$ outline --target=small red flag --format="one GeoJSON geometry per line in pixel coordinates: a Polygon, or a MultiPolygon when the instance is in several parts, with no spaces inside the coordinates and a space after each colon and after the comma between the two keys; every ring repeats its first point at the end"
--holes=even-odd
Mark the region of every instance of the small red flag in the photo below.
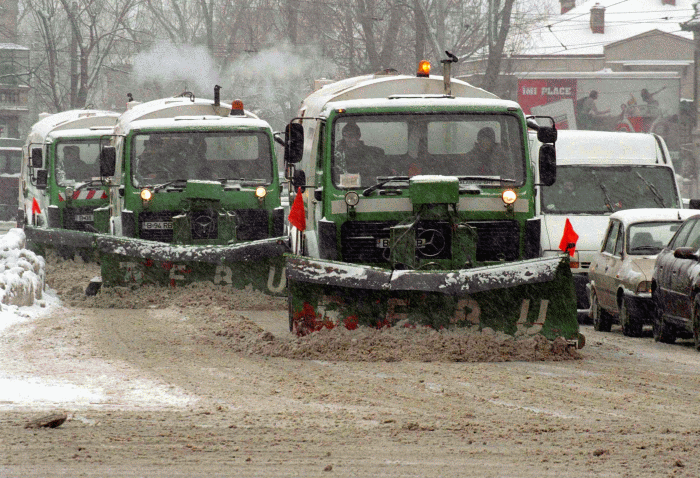
{"type": "Polygon", "coordinates": [[[33,198],[32,209],[32,214],[40,214],[41,212],[41,210],[36,198],[33,198]]]}
{"type": "Polygon", "coordinates": [[[559,249],[565,252],[568,252],[571,257],[573,257],[575,252],[576,243],[579,237],[577,233],[574,230],[568,218],[567,217],[562,238],[559,245],[559,249]]]}
{"type": "Polygon", "coordinates": [[[288,219],[291,225],[295,227],[301,231],[305,230],[306,226],[305,212],[304,205],[301,188],[298,188],[297,194],[295,198],[289,214],[288,219]]]}

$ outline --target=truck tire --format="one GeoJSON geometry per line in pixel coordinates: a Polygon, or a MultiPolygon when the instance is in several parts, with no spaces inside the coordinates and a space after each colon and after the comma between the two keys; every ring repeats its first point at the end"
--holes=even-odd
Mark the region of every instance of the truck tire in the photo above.
{"type": "Polygon", "coordinates": [[[591,312],[593,323],[594,330],[604,332],[610,332],[612,324],[612,318],[610,314],[603,309],[600,305],[598,301],[596,292],[592,290],[591,295],[591,312]]]}
{"type": "Polygon", "coordinates": [[[619,318],[622,329],[623,335],[630,337],[639,337],[642,335],[643,325],[639,322],[637,318],[630,315],[626,300],[622,298],[620,307],[619,318]]]}

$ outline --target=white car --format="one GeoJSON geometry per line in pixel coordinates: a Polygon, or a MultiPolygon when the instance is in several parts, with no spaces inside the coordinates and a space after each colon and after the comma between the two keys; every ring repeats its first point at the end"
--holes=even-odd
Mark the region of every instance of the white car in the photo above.
{"type": "Polygon", "coordinates": [[[698,210],[688,209],[650,208],[648,209],[631,209],[619,211],[609,216],[608,226],[599,250],[593,257],[589,271],[590,283],[588,287],[590,303],[590,314],[595,330],[610,331],[613,322],[619,322],[625,336],[641,336],[644,324],[653,325],[653,304],[651,294],[651,281],[657,255],[668,243],[685,219],[698,214],[698,210]]]}

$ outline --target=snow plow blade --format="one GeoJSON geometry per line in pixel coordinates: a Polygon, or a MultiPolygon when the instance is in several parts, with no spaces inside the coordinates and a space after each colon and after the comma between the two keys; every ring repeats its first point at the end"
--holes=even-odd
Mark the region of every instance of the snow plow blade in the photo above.
{"type": "Polygon", "coordinates": [[[375,267],[293,256],[287,256],[286,269],[290,306],[290,329],[302,334],[316,323],[364,324],[378,326],[393,325],[402,320],[414,325],[428,325],[435,328],[462,327],[482,329],[487,327],[513,336],[541,334],[551,340],[560,337],[570,340],[580,341],[574,288],[567,255],[563,255],[453,271],[388,270],[375,267]]]}
{"type": "Polygon", "coordinates": [[[285,295],[284,254],[289,251],[287,237],[282,237],[266,239],[225,246],[213,245],[176,245],[140,239],[100,235],[96,235],[95,241],[101,264],[102,279],[105,286],[125,286],[131,284],[154,284],[178,286],[194,282],[211,281],[216,285],[229,286],[240,289],[250,286],[254,289],[277,295],[285,295]]]}

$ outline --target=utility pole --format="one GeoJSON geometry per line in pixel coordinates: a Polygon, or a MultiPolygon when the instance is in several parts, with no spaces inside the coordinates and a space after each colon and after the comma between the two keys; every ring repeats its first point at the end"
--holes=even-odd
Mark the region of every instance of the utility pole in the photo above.
{"type": "Polygon", "coordinates": [[[694,45],[694,106],[695,113],[694,118],[694,126],[691,135],[693,147],[693,165],[692,169],[694,176],[692,179],[691,191],[687,193],[691,199],[700,197],[698,184],[700,179],[698,168],[700,164],[700,85],[699,79],[700,75],[700,2],[694,3],[694,13],[690,20],[680,24],[681,30],[686,31],[690,31],[693,33],[694,45]]]}

